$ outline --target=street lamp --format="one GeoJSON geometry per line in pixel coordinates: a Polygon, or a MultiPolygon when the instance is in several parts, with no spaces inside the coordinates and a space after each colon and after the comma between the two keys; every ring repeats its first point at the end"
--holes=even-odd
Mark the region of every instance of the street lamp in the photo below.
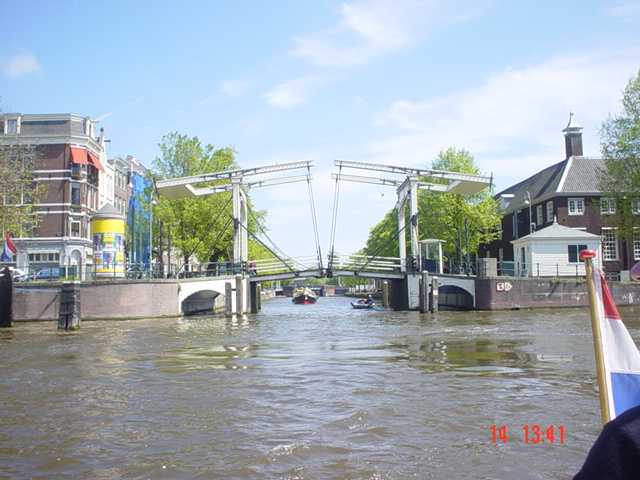
{"type": "Polygon", "coordinates": [[[528,207],[529,213],[528,217],[529,223],[529,234],[533,233],[532,232],[532,228],[533,224],[532,219],[531,200],[531,196],[529,191],[526,191],[526,198],[524,203],[529,206],[528,207]]]}

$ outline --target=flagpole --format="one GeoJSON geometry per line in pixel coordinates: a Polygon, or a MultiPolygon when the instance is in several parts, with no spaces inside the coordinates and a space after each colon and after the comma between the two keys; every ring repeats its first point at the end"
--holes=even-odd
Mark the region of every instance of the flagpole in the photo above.
{"type": "Polygon", "coordinates": [[[594,348],[601,412],[603,425],[610,421],[609,399],[607,389],[605,368],[599,317],[592,260],[596,255],[595,250],[582,250],[579,254],[579,258],[585,261],[585,268],[589,301],[592,330],[593,332],[594,348]]]}

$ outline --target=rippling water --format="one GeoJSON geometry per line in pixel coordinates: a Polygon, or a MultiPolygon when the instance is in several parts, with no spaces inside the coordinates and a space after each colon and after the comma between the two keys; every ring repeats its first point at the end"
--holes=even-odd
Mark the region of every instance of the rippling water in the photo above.
{"type": "MultiPolygon", "coordinates": [[[[83,322],[80,332],[58,331],[53,323],[23,323],[0,331],[1,366],[0,389],[0,479],[410,479],[569,479],[579,468],[601,428],[589,318],[587,309],[423,314],[406,312],[352,310],[346,298],[321,298],[314,306],[293,305],[288,298],[265,301],[262,313],[234,319],[217,316],[171,319],[83,322]],[[524,426],[555,426],[556,442],[526,443],[524,426]],[[506,426],[507,442],[493,441],[492,427],[506,426]],[[564,426],[564,443],[559,443],[560,426],[564,426]]],[[[634,338],[640,337],[640,309],[628,308],[620,310],[634,338]]]]}

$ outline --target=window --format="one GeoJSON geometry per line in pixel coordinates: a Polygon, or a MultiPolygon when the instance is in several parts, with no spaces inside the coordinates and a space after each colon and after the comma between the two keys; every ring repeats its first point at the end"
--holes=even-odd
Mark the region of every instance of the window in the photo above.
{"type": "Polygon", "coordinates": [[[543,224],[544,222],[543,209],[542,205],[540,205],[536,207],[537,226],[538,225],[539,226],[543,224]]]}
{"type": "Polygon", "coordinates": [[[616,207],[615,200],[610,198],[601,198],[600,201],[600,214],[603,215],[611,215],[616,213],[616,207]]]}
{"type": "Polygon", "coordinates": [[[71,237],[80,237],[80,222],[78,221],[71,221],[70,228],[71,233],[71,237]]]}
{"type": "Polygon", "coordinates": [[[546,203],[546,221],[549,222],[553,222],[554,218],[553,211],[553,203],[554,202],[550,201],[546,203]]]}
{"type": "Polygon", "coordinates": [[[633,236],[633,246],[634,260],[640,260],[640,231],[634,231],[633,236]]]}
{"type": "Polygon", "coordinates": [[[18,120],[16,119],[7,119],[5,126],[5,133],[8,134],[17,134],[18,132],[18,120]]]}
{"type": "Polygon", "coordinates": [[[47,253],[28,253],[29,263],[42,262],[54,262],[59,263],[60,255],[58,252],[51,252],[47,253]]]}
{"type": "Polygon", "coordinates": [[[618,260],[618,246],[617,239],[616,230],[611,228],[603,228],[602,231],[603,260],[618,260]]]}
{"type": "Polygon", "coordinates": [[[630,205],[632,214],[636,215],[640,213],[640,200],[636,200],[631,200],[630,205]]]}
{"type": "Polygon", "coordinates": [[[81,189],[79,184],[72,184],[71,187],[71,204],[77,206],[81,205],[81,189]]]}
{"type": "Polygon", "coordinates": [[[585,207],[583,198],[568,198],[568,215],[583,215],[584,213],[585,207]]]}
{"type": "Polygon", "coordinates": [[[568,245],[568,262],[571,263],[577,263],[580,261],[579,256],[579,252],[583,250],[585,250],[589,247],[586,245],[568,245]]]}

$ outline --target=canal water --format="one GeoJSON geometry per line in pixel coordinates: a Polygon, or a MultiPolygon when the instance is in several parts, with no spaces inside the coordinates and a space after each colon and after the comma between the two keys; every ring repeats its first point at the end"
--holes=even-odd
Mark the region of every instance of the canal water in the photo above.
{"type": "MultiPolygon", "coordinates": [[[[83,322],[80,332],[58,331],[55,323],[22,323],[0,331],[0,479],[406,479],[569,479],[577,472],[601,428],[588,309],[562,309],[491,312],[443,312],[428,314],[382,310],[352,310],[347,297],[321,298],[316,305],[294,305],[287,298],[264,301],[262,313],[244,317],[206,316],[188,318],[83,322]],[[535,426],[555,435],[542,442],[535,426]]],[[[634,339],[640,338],[640,308],[620,309],[634,339]]]]}

